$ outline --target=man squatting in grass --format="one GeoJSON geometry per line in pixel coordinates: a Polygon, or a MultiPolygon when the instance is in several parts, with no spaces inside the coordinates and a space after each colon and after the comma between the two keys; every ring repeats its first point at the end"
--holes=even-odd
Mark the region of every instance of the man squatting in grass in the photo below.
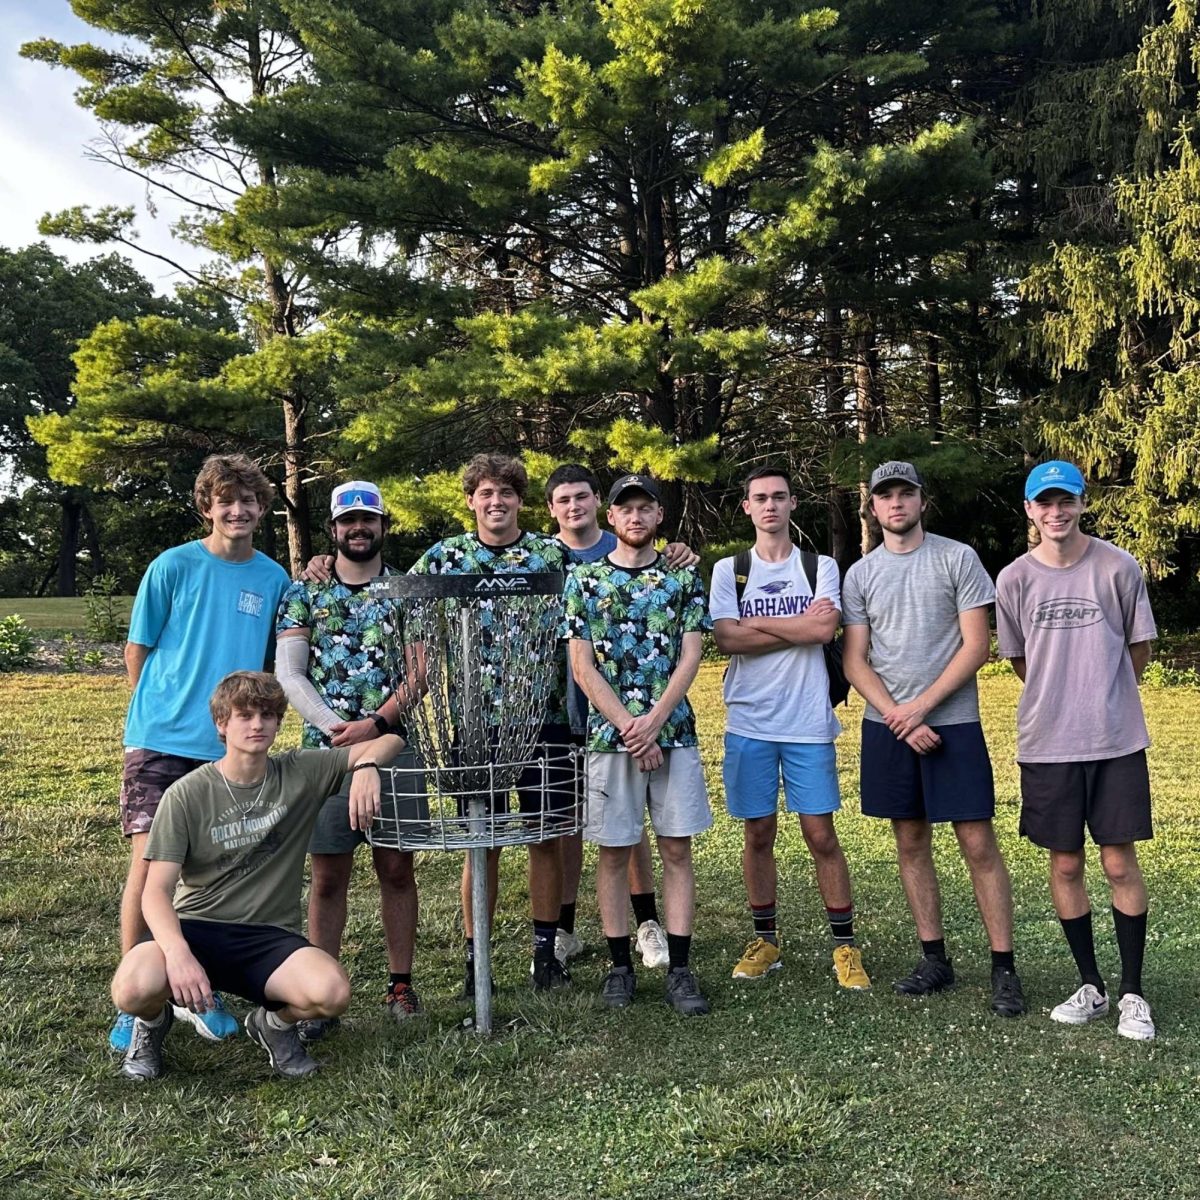
{"type": "Polygon", "coordinates": [[[1086,506],[1084,478],[1073,464],[1054,460],[1033,468],[1025,484],[1025,512],[1040,537],[1039,544],[1000,572],[996,587],[999,654],[1010,659],[1024,686],[1017,714],[1022,803],[1019,832],[1049,852],[1051,896],[1083,985],[1050,1013],[1054,1021],[1081,1025],[1106,1016],[1110,1002],[1097,965],[1085,873],[1084,826],[1091,830],[1112,895],[1112,913],[1122,966],[1118,998],[1120,1036],[1147,1041],[1156,1035],[1141,980],[1146,934],[1147,895],[1134,843],[1152,838],[1150,786],[1145,751],[1150,742],[1137,686],[1157,633],[1142,572],[1132,555],[1079,529],[1086,506]]]}
{"type": "Polygon", "coordinates": [[[732,973],[735,979],[761,979],[782,965],[776,920],[777,872],[775,853],[779,783],[782,772],[787,809],[798,814],[801,830],[815,866],[817,881],[834,939],[833,964],[839,985],[860,990],[871,986],[854,939],[851,883],[832,815],[840,806],[834,742],[841,729],[829,701],[828,675],[821,646],[833,637],[840,619],[839,572],[834,559],[816,555],[815,595],[804,568],[801,552],[790,540],[790,516],[797,504],[786,470],[768,465],[754,470],[745,480],[742,506],[755,528],[756,538],[739,607],[734,558],[720,559],[713,571],[709,604],[717,647],[731,658],[723,687],[727,716],[724,750],[724,783],[729,815],[744,821],[743,871],[755,934],[732,973]]]}
{"type": "MultiPolygon", "coordinates": [[[[122,830],[130,843],[131,859],[121,904],[120,933],[122,955],[130,952],[146,931],[141,902],[149,865],[143,856],[152,821],[166,788],[202,764],[222,757],[223,748],[208,714],[208,702],[218,682],[232,670],[262,668],[270,656],[275,608],[289,581],[283,568],[253,548],[253,534],[270,503],[272,486],[258,466],[242,455],[208,457],[194,483],[194,504],[209,528],[206,537],[167,550],[152,561],[138,586],[124,656],[132,692],[124,733],[124,764],[120,800],[122,830]]],[[[200,1034],[213,1041],[236,1034],[237,1025],[217,994],[208,1008],[179,1010],[200,1034]]],[[[109,1035],[110,1047],[122,1054],[129,1046],[134,1017],[120,1011],[109,1035]]]]}
{"type": "MultiPolygon", "coordinates": [[[[558,526],[558,539],[569,548],[575,563],[593,563],[605,557],[617,547],[616,535],[599,527],[600,483],[594,473],[579,464],[566,464],[551,472],[544,490],[548,507],[558,526]]],[[[643,826],[642,839],[630,855],[628,882],[635,923],[637,948],[647,969],[668,966],[669,955],[655,900],[653,868],[648,834],[643,826]]],[[[556,955],[564,965],[584,948],[575,930],[576,905],[583,860],[582,835],[576,834],[560,838],[563,876],[563,898],[556,937],[556,955]]],[[[573,740],[581,744],[586,729],[588,710],[586,695],[568,674],[568,707],[573,740]]],[[[672,567],[694,566],[698,558],[679,543],[673,543],[663,552],[672,567]]]]}
{"type": "Polygon", "coordinates": [[[703,1015],[709,1008],[688,965],[696,892],[690,839],[712,825],[692,710],[685,696],[700,664],[702,632],[710,626],[702,583],[693,569],[671,570],[653,544],[663,513],[657,485],[646,476],[628,475],[618,479],[609,492],[608,518],[619,544],[606,558],[573,569],[565,587],[565,629],[574,676],[590,701],[587,762],[589,801],[584,837],[598,844],[597,897],[613,964],[601,987],[604,1004],[618,1009],[630,1005],[635,991],[628,923],[627,874],[631,850],[640,842],[648,806],[663,865],[663,894],[669,953],[666,999],[680,1015],[703,1015]]]}
{"type": "MultiPolygon", "coordinates": [[[[414,574],[502,574],[516,572],[566,572],[570,553],[557,539],[519,529],[519,513],[529,483],[525,469],[517,459],[498,454],[476,454],[462,473],[465,498],[476,520],[476,531],[444,539],[427,550],[410,570],[414,574]]],[[[554,955],[562,892],[562,862],[556,838],[529,844],[528,882],[532,920],[531,986],[538,991],[570,985],[570,975],[554,955]]],[[[566,702],[566,664],[561,648],[556,648],[555,677],[536,741],[552,745],[568,744],[570,733],[566,702]]],[[[504,681],[499,675],[494,640],[505,636],[505,630],[486,627],[481,654],[483,673],[482,692],[487,698],[486,721],[497,726],[505,706],[504,681]]],[[[474,934],[471,904],[471,859],[467,855],[462,875],[461,898],[466,946],[463,998],[474,996],[474,934]]],[[[521,811],[535,816],[542,813],[541,772],[530,767],[516,783],[521,811]]],[[[550,781],[549,803],[567,808],[574,804],[574,788],[555,770],[550,781]]],[[[495,914],[500,848],[489,849],[487,859],[489,913],[495,914]]]]}
{"type": "MultiPolygon", "coordinates": [[[[392,732],[409,697],[393,695],[389,658],[394,641],[393,606],[373,599],[367,587],[373,577],[395,573],[381,561],[387,520],[379,488],[366,481],[350,481],[335,489],[331,498],[330,532],[336,552],[328,582],[295,581],[283,595],[277,615],[277,676],[289,700],[304,719],[302,747],[325,749],[360,744],[392,732]]],[[[308,939],[332,957],[339,958],[355,849],[367,839],[364,831],[348,824],[347,810],[351,776],[347,774],[339,791],[325,801],[310,842],[312,876],[308,909],[308,939]]],[[[420,1002],[411,980],[418,905],[412,853],[372,846],[372,861],[380,886],[381,913],[390,975],[385,1001],[392,1016],[399,1021],[420,1012],[420,1002]]],[[[384,775],[383,811],[388,818],[409,821],[427,819],[428,804],[414,774],[415,760],[409,749],[389,765],[405,770],[384,775]]],[[[300,1036],[306,1043],[321,1038],[330,1024],[319,1019],[301,1022],[300,1036]]]]}
{"type": "Polygon", "coordinates": [[[298,933],[303,869],[308,838],[326,797],[338,790],[348,769],[354,773],[348,801],[348,821],[353,828],[365,829],[379,812],[380,778],[377,764],[395,758],[404,743],[392,734],[348,748],[291,751],[272,758],[269,754],[288,704],[282,689],[272,675],[239,670],[222,679],[211,697],[211,716],[225,752],[216,763],[205,763],[171,785],[162,798],[144,851],[148,870],[142,905],[149,931],[124,957],[112,981],[112,996],[119,1009],[136,1015],[122,1069],[124,1076],[142,1082],[162,1073],[162,1045],[173,1020],[172,1003],[196,1014],[212,1008],[215,986],[237,994],[258,1006],[245,1019],[247,1034],[267,1051],[273,1069],[287,1077],[303,1077],[318,1068],[299,1040],[297,1024],[302,1019],[331,1019],[347,1009],[351,992],[347,976],[334,958],[308,942],[298,933]]]}
{"type": "Polygon", "coordinates": [[[861,794],[863,814],[892,820],[900,873],[923,953],[912,972],[892,985],[901,995],[924,996],[953,986],[954,973],[945,949],[938,883],[932,856],[932,823],[951,822],[970,875],[992,951],[992,1011],[1007,1017],[1023,1014],[1026,1005],[1013,957],[1011,884],[993,832],[994,789],[991,765],[979,718],[976,673],[989,656],[988,606],[995,598],[992,584],[972,548],[925,531],[922,522],[927,503],[921,478],[911,463],[890,461],[878,467],[871,475],[867,511],[880,525],[883,543],[850,567],[842,587],[845,675],[867,703],[862,729],[861,794]]]}

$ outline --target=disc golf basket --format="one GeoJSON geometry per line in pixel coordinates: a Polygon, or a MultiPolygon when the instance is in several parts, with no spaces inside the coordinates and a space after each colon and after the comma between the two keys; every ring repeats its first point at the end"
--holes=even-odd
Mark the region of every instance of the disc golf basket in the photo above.
{"type": "Polygon", "coordinates": [[[583,819],[582,748],[539,742],[558,668],[563,578],[560,573],[515,573],[492,575],[388,575],[371,581],[371,595],[394,606],[389,657],[399,692],[416,698],[402,714],[417,766],[392,769],[397,796],[416,793],[428,796],[428,810],[413,814],[386,805],[369,832],[372,845],[403,850],[466,850],[471,860],[476,1032],[488,1035],[492,1026],[490,923],[487,900],[487,852],[498,847],[537,843],[581,831],[583,819]]]}

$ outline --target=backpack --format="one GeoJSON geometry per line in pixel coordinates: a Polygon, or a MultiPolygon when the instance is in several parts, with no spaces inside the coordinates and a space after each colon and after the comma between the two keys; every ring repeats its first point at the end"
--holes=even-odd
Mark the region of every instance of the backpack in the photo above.
{"type": "MultiPolygon", "coordinates": [[[[843,666],[843,638],[840,631],[831,642],[821,645],[829,682],[829,698],[832,708],[847,702],[850,688],[843,666]]],[[[751,551],[745,548],[735,556],[733,566],[738,612],[751,568],[751,551]]],[[[802,569],[809,585],[811,594],[815,597],[817,588],[818,556],[810,552],[801,550],[800,555],[802,569]]]]}

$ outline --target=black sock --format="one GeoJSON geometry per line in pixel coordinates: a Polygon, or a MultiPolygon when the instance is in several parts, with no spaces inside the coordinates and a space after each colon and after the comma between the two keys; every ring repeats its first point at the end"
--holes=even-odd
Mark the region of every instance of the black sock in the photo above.
{"type": "Polygon", "coordinates": [[[1015,968],[1014,951],[1010,950],[1006,951],[1001,951],[991,950],[991,962],[993,971],[1000,970],[1015,973],[1015,968]]]}
{"type": "Polygon", "coordinates": [[[626,935],[616,937],[606,937],[613,966],[617,968],[623,967],[632,969],[631,948],[630,937],[626,935]]]}
{"type": "Polygon", "coordinates": [[[944,938],[929,940],[921,940],[921,946],[923,957],[935,959],[941,962],[948,962],[947,958],[944,938]]]}
{"type": "Polygon", "coordinates": [[[826,911],[830,926],[835,946],[844,945],[854,945],[855,941],[854,926],[854,913],[853,904],[843,909],[826,907],[826,911]]]}
{"type": "Polygon", "coordinates": [[[390,984],[393,988],[397,985],[402,984],[411,986],[412,977],[410,972],[390,972],[390,984]]]}
{"type": "Polygon", "coordinates": [[[647,921],[659,922],[655,893],[652,891],[644,893],[632,893],[630,897],[636,925],[640,926],[647,921]]]}
{"type": "Polygon", "coordinates": [[[768,905],[750,905],[753,919],[754,932],[756,936],[778,946],[778,936],[776,920],[776,903],[772,902],[768,905]]]}
{"type": "Polygon", "coordinates": [[[1147,912],[1136,915],[1125,914],[1113,906],[1112,913],[1121,961],[1122,971],[1118,995],[1119,999],[1129,993],[1143,995],[1141,978],[1147,930],[1147,912]]]}
{"type": "Polygon", "coordinates": [[[667,936],[669,952],[669,969],[674,969],[680,967],[687,967],[690,953],[691,935],[679,935],[673,934],[668,931],[667,936]]]}
{"type": "Polygon", "coordinates": [[[573,902],[569,904],[563,903],[560,908],[560,912],[557,924],[558,928],[568,933],[573,933],[576,913],[576,903],[573,902]]]}
{"type": "Polygon", "coordinates": [[[465,958],[468,966],[473,965],[475,957],[474,944],[474,939],[468,936],[465,940],[465,958]]]}
{"type": "Polygon", "coordinates": [[[554,957],[555,939],[557,928],[557,921],[545,922],[535,920],[531,923],[533,928],[532,941],[533,959],[538,960],[546,960],[554,957]]]}
{"type": "Polygon", "coordinates": [[[1060,923],[1083,983],[1094,985],[1101,995],[1105,995],[1105,986],[1096,962],[1092,923],[1092,915],[1090,910],[1078,918],[1064,919],[1060,918],[1060,923]]]}

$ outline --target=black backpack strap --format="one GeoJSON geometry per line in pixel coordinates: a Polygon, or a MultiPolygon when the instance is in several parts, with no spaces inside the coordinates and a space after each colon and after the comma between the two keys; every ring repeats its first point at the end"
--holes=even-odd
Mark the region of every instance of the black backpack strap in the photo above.
{"type": "Polygon", "coordinates": [[[735,555],[733,565],[737,607],[740,614],[740,606],[747,582],[751,567],[751,553],[748,548],[740,551],[735,555]]]}
{"type": "Polygon", "coordinates": [[[816,598],[819,561],[817,554],[801,549],[800,554],[801,566],[809,586],[812,597],[816,598]]]}

